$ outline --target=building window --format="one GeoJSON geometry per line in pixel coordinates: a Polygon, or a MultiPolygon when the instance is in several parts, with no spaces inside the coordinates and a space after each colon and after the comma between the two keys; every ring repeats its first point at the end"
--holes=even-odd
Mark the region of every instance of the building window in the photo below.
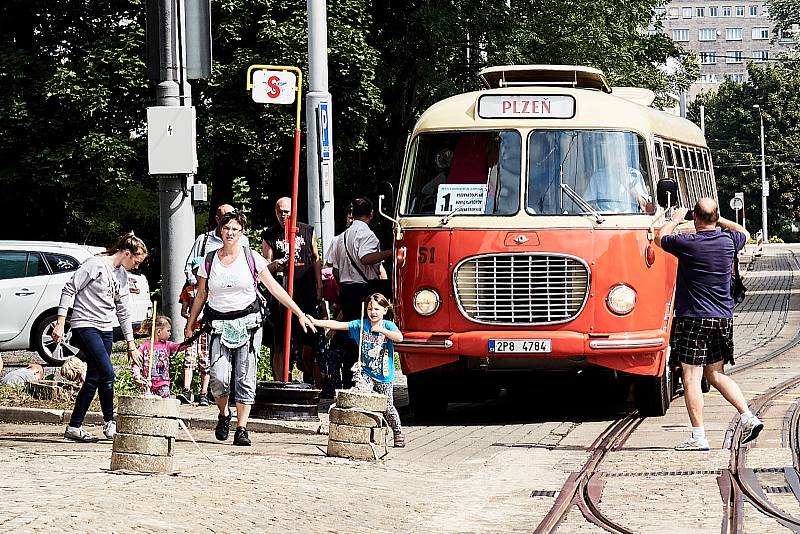
{"type": "Polygon", "coordinates": [[[736,83],[744,83],[747,76],[743,73],[732,73],[730,74],[725,75],[726,78],[736,83]]]}
{"type": "Polygon", "coordinates": [[[753,27],[752,30],[752,40],[764,40],[769,39],[769,27],[753,27]]]}
{"type": "Polygon", "coordinates": [[[769,9],[768,5],[763,5],[761,8],[761,15],[764,17],[769,17],[769,9]]]}
{"type": "Polygon", "coordinates": [[[716,83],[718,82],[716,74],[701,74],[699,80],[700,83],[716,83]]]}
{"type": "Polygon", "coordinates": [[[722,11],[722,16],[725,17],[730,17],[731,15],[732,10],[731,6],[723,6],[722,11]]]}
{"type": "Polygon", "coordinates": [[[731,64],[742,63],[743,59],[743,51],[726,51],[726,63],[731,64]]]}
{"type": "Polygon", "coordinates": [[[758,5],[750,5],[749,8],[749,15],[752,16],[758,16],[758,5]]]}
{"type": "Polygon", "coordinates": [[[672,40],[678,42],[685,42],[689,41],[689,29],[672,29],[672,40]]]}
{"type": "Polygon", "coordinates": [[[670,7],[668,11],[669,17],[670,18],[678,18],[679,16],[679,8],[677,7],[670,7]]]}
{"type": "Polygon", "coordinates": [[[698,17],[704,17],[705,15],[705,8],[703,7],[697,7],[695,11],[695,16],[698,17]]]}
{"type": "Polygon", "coordinates": [[[709,9],[709,16],[712,17],[718,17],[718,7],[716,6],[710,6],[709,9]]]}
{"type": "Polygon", "coordinates": [[[683,7],[681,10],[682,18],[692,18],[692,8],[690,7],[683,7]]]}
{"type": "Polygon", "coordinates": [[[666,13],[666,8],[662,7],[658,7],[656,8],[655,9],[655,13],[657,16],[658,17],[663,17],[666,13]]]}
{"type": "Polygon", "coordinates": [[[700,52],[700,59],[702,64],[707,65],[716,64],[716,52],[700,52]]]}
{"type": "Polygon", "coordinates": [[[753,50],[752,57],[755,62],[763,62],[768,61],[769,57],[768,50],[753,50]]]}
{"type": "Polygon", "coordinates": [[[745,7],[743,6],[736,6],[735,11],[736,16],[739,17],[743,17],[745,14],[745,7]]]}
{"type": "Polygon", "coordinates": [[[699,41],[715,41],[717,33],[715,28],[701,28],[699,31],[699,41]]]}
{"type": "Polygon", "coordinates": [[[742,41],[742,28],[726,28],[726,40],[733,40],[742,41]]]}

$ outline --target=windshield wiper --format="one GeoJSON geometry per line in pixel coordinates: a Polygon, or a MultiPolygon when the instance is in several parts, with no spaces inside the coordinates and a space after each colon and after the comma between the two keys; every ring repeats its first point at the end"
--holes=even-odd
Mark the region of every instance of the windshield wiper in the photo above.
{"type": "Polygon", "coordinates": [[[584,210],[592,214],[595,218],[597,223],[599,224],[604,222],[604,217],[598,212],[587,202],[573,189],[566,183],[562,182],[561,187],[562,191],[566,192],[569,197],[580,207],[584,210]]]}
{"type": "Polygon", "coordinates": [[[462,209],[456,209],[448,213],[443,217],[440,220],[440,224],[443,226],[447,224],[452,217],[458,214],[470,213],[466,210],[462,209]]]}

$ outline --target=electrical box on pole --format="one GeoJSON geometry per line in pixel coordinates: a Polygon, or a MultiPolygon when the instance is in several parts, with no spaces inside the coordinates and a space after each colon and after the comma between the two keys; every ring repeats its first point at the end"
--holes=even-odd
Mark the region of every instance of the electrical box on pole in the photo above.
{"type": "Polygon", "coordinates": [[[197,168],[196,142],[195,144],[196,127],[195,108],[183,106],[157,106],[147,108],[148,138],[148,154],[149,174],[194,174],[197,168]]]}

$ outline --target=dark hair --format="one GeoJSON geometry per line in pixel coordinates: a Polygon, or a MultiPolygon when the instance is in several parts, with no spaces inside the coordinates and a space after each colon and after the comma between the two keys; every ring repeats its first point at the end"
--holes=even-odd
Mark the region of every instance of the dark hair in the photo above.
{"type": "Polygon", "coordinates": [[[133,231],[131,231],[119,237],[117,243],[102,253],[100,254],[109,256],[117,253],[118,252],[127,250],[131,252],[132,255],[143,254],[146,256],[148,253],[148,249],[142,240],[136,236],[133,231]]]}
{"type": "Polygon", "coordinates": [[[365,314],[370,302],[374,302],[382,307],[386,308],[387,312],[386,317],[391,319],[392,315],[392,306],[389,300],[381,293],[376,292],[370,295],[365,299],[364,304],[364,308],[365,314]]]}
{"type": "Polygon", "coordinates": [[[373,206],[372,202],[368,199],[364,197],[358,197],[352,201],[352,209],[353,217],[356,218],[367,217],[373,214],[373,206]]]}
{"type": "Polygon", "coordinates": [[[247,219],[244,213],[236,210],[224,214],[220,221],[220,227],[224,226],[224,225],[233,220],[239,223],[243,230],[246,228],[247,219]]]}

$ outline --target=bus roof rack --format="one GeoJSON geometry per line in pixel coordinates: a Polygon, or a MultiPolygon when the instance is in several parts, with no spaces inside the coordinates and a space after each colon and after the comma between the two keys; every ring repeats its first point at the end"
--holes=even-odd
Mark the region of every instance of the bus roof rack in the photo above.
{"type": "Polygon", "coordinates": [[[582,88],[600,90],[607,93],[611,93],[611,89],[602,71],[591,67],[567,65],[508,65],[483,68],[479,73],[479,78],[488,89],[518,86],[549,86],[582,88]]]}

